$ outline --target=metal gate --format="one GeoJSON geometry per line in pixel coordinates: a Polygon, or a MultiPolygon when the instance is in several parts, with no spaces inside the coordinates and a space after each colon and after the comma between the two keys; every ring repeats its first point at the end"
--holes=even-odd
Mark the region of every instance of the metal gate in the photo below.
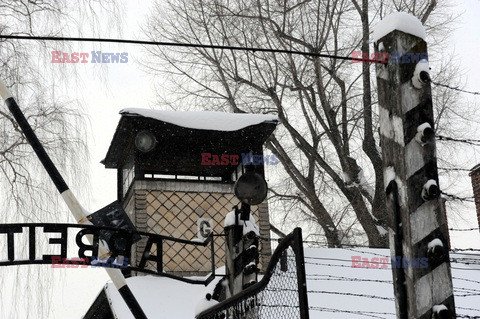
{"type": "Polygon", "coordinates": [[[271,260],[263,277],[259,282],[251,286],[234,296],[200,313],[196,318],[201,319],[309,319],[307,293],[304,258],[301,229],[297,228],[282,240],[273,254],[271,260]]]}

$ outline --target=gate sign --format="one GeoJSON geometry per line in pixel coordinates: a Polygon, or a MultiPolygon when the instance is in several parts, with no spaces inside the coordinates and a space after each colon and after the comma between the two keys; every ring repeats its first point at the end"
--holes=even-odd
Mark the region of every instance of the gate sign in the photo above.
{"type": "Polygon", "coordinates": [[[197,222],[197,238],[202,241],[203,241],[207,240],[212,232],[212,220],[210,219],[203,218],[199,218],[197,222]]]}
{"type": "MultiPolygon", "coordinates": [[[[212,237],[207,236],[211,232],[210,221],[206,219],[201,225],[202,232],[198,233],[206,236],[202,242],[186,240],[162,235],[136,231],[127,226],[122,229],[104,226],[69,224],[39,223],[0,224],[0,255],[0,266],[35,264],[71,264],[75,265],[79,264],[110,268],[115,265],[123,269],[147,273],[155,275],[165,276],[194,284],[208,284],[214,277],[214,259],[211,260],[213,274],[206,280],[196,280],[163,273],[164,257],[162,253],[163,242],[174,242],[188,245],[201,246],[205,247],[210,246],[213,255],[214,248],[212,237]],[[130,260],[132,244],[139,239],[144,240],[146,244],[142,256],[137,264],[131,264],[130,260]],[[50,255],[40,251],[36,241],[46,240],[51,245],[57,249],[57,254],[50,255]],[[99,240],[105,240],[110,250],[108,254],[99,256],[99,240]],[[22,243],[26,243],[28,255],[21,259],[15,253],[21,250],[15,248],[22,243]],[[77,249],[68,249],[72,242],[76,243],[77,249]],[[47,234],[48,238],[38,238],[40,233],[47,234]],[[90,236],[93,243],[87,243],[85,236],[90,236]],[[73,235],[74,242],[67,237],[73,236],[71,230],[78,230],[73,235]],[[157,249],[157,253],[153,254],[153,244],[157,249]],[[147,261],[155,267],[147,267],[147,261]],[[2,252],[6,252],[5,257],[2,252]]],[[[110,220],[109,224],[117,219],[110,218],[102,222],[110,220]]],[[[104,211],[108,213],[113,210],[109,208],[104,211]]],[[[114,212],[110,217],[116,216],[114,212]]],[[[53,249],[49,249],[50,254],[53,249]]]]}

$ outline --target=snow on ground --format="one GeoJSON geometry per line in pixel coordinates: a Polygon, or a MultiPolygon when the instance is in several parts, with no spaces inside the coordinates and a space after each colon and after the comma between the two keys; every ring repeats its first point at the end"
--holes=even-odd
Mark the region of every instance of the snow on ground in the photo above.
{"type": "MultiPolygon", "coordinates": [[[[305,248],[307,281],[307,288],[309,292],[310,319],[327,318],[331,319],[350,318],[382,318],[395,319],[395,309],[391,267],[385,268],[352,268],[351,256],[359,256],[368,258],[379,257],[390,257],[389,249],[363,249],[357,248],[345,249],[305,248]]],[[[452,272],[455,295],[455,301],[458,314],[474,316],[480,316],[480,255],[452,253],[449,258],[459,260],[463,262],[470,262],[477,263],[477,265],[469,265],[462,263],[452,263],[452,272]],[[466,310],[461,308],[468,308],[479,309],[476,311],[466,310]]]]}
{"type": "Polygon", "coordinates": [[[233,113],[209,111],[192,111],[188,112],[155,110],[138,108],[127,108],[120,111],[120,114],[124,115],[128,114],[141,116],[151,118],[176,125],[188,128],[204,130],[227,131],[233,131],[242,129],[246,127],[266,122],[274,122],[278,121],[277,116],[260,114],[233,113]]]}
{"type": "MultiPolygon", "coordinates": [[[[180,319],[184,318],[193,319],[195,309],[198,303],[204,296],[205,287],[202,285],[193,285],[167,278],[148,276],[139,276],[127,278],[127,283],[139,302],[145,313],[148,318],[171,318],[180,319]]],[[[135,319],[124,302],[122,298],[112,283],[107,283],[107,295],[111,302],[114,313],[118,319],[135,319]]]]}
{"type": "MultiPolygon", "coordinates": [[[[307,278],[308,299],[311,319],[380,318],[395,319],[395,313],[391,267],[386,268],[352,268],[352,256],[359,256],[371,259],[375,257],[381,258],[391,256],[388,249],[365,249],[355,248],[347,249],[305,248],[305,258],[307,278]]],[[[141,304],[149,318],[161,318],[193,319],[197,303],[205,296],[206,288],[201,285],[192,285],[171,279],[148,276],[127,278],[129,285],[141,304]]],[[[450,257],[463,263],[452,263],[457,314],[475,316],[480,316],[480,256],[476,254],[451,253],[450,257]]],[[[119,319],[128,319],[133,318],[112,283],[107,286],[108,295],[119,319]]]]}

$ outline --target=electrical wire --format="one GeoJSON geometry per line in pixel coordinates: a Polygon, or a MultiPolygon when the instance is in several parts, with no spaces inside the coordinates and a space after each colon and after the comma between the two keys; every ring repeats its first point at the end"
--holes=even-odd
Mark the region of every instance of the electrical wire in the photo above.
{"type": "Polygon", "coordinates": [[[140,40],[124,39],[102,38],[76,37],[41,36],[6,35],[0,35],[0,39],[34,40],[41,41],[67,41],[90,42],[120,43],[127,44],[153,45],[158,46],[182,47],[189,48],[214,49],[237,51],[265,52],[270,53],[282,53],[299,55],[346,60],[371,63],[386,63],[386,61],[373,60],[369,59],[362,59],[345,56],[341,56],[316,52],[310,52],[293,50],[252,47],[245,47],[225,45],[202,44],[174,42],[156,41],[140,40]]]}

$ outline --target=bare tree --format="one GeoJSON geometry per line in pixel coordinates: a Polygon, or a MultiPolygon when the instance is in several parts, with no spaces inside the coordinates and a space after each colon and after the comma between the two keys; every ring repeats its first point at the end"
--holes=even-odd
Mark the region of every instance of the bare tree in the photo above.
{"type": "MultiPolygon", "coordinates": [[[[369,63],[355,64],[347,60],[284,53],[280,54],[254,51],[218,50],[201,48],[177,49],[160,47],[146,50],[154,57],[146,61],[145,67],[168,84],[160,93],[166,103],[177,109],[186,104],[193,104],[199,107],[237,112],[277,113],[282,125],[267,142],[267,148],[279,156],[283,171],[290,179],[281,178],[271,185],[272,198],[285,204],[285,219],[300,218],[321,226],[321,233],[330,247],[338,247],[355,237],[357,243],[363,236],[371,247],[383,247],[387,246],[385,200],[381,153],[378,143],[374,68],[369,63]]],[[[370,40],[371,26],[387,13],[394,11],[405,11],[416,15],[426,26],[430,35],[443,35],[452,17],[443,16],[445,8],[438,8],[435,1],[375,1],[339,0],[323,1],[309,0],[283,1],[174,0],[158,1],[156,8],[145,28],[145,34],[156,40],[166,40],[187,43],[290,50],[312,53],[324,53],[339,56],[350,56],[355,49],[371,55],[372,44],[370,40]]]]}
{"type": "MultiPolygon", "coordinates": [[[[68,44],[32,41],[7,40],[1,39],[0,44],[0,76],[13,93],[29,122],[51,157],[71,186],[80,190],[82,196],[86,194],[86,188],[78,186],[87,184],[86,166],[88,155],[86,144],[85,115],[79,102],[68,97],[60,96],[55,87],[55,81],[67,82],[72,74],[65,69],[55,72],[51,68],[51,50],[70,51],[68,44]]],[[[11,114],[2,101],[0,108],[0,183],[2,187],[0,198],[2,209],[0,216],[0,223],[15,222],[66,222],[71,220],[60,200],[57,192],[11,114]]],[[[0,30],[2,35],[59,35],[68,30],[91,27],[96,20],[97,5],[89,1],[74,1],[68,3],[56,0],[34,1],[0,1],[0,30]]],[[[55,277],[49,266],[10,268],[2,267],[0,275],[2,316],[10,318],[49,317],[53,283],[55,279],[61,279],[61,273],[57,269],[55,277]]],[[[112,3],[105,1],[102,5],[112,11],[112,3]]],[[[2,257],[7,247],[1,247],[0,252],[2,257]]],[[[111,11],[108,17],[115,18],[115,13],[111,11]]]]}

